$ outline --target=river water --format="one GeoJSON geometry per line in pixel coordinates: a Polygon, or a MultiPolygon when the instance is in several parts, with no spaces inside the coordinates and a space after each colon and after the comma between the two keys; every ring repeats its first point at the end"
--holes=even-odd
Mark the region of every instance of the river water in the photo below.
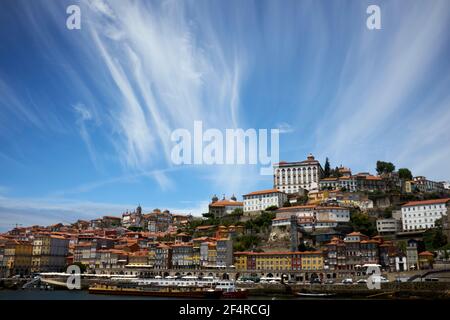
{"type": "MultiPolygon", "coordinates": [[[[101,295],[97,294],[90,294],[85,290],[53,290],[55,291],[38,290],[32,289],[34,290],[0,290],[0,300],[175,300],[173,299],[185,300],[178,298],[156,297],[134,296],[101,295]]],[[[249,299],[262,300],[272,300],[298,299],[297,297],[283,296],[256,296],[249,299]]]]}

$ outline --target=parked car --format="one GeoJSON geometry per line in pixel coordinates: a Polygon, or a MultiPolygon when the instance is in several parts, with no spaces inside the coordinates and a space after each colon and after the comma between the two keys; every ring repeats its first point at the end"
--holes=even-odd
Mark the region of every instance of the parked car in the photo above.
{"type": "Polygon", "coordinates": [[[274,284],[280,283],[278,281],[274,280],[270,280],[269,283],[274,284]]]}
{"type": "Polygon", "coordinates": [[[325,284],[334,284],[335,283],[334,280],[330,279],[329,279],[325,281],[325,284]]]}
{"type": "Polygon", "coordinates": [[[347,278],[342,280],[342,284],[353,284],[353,280],[351,278],[347,278]]]}
{"type": "Polygon", "coordinates": [[[380,276],[380,282],[382,283],[386,283],[390,282],[388,279],[383,276],[380,276]]]}
{"type": "Polygon", "coordinates": [[[355,283],[360,284],[366,284],[367,283],[367,279],[360,279],[355,283]]]}
{"type": "Polygon", "coordinates": [[[310,280],[310,283],[313,284],[321,284],[321,282],[320,278],[314,278],[310,280]]]}

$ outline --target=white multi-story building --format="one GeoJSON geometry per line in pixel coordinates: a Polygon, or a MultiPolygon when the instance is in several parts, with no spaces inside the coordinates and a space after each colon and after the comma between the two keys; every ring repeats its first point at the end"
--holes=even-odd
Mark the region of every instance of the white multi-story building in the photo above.
{"type": "Polygon", "coordinates": [[[417,176],[412,179],[416,188],[422,192],[440,192],[444,191],[444,184],[441,182],[437,182],[429,180],[426,177],[422,176],[417,176]]]}
{"type": "Polygon", "coordinates": [[[400,232],[402,228],[402,224],[401,220],[399,220],[392,218],[387,218],[385,219],[377,219],[376,224],[378,233],[380,234],[384,234],[395,233],[400,232]]]}
{"type": "Polygon", "coordinates": [[[435,227],[435,221],[448,214],[448,210],[450,201],[450,198],[446,198],[444,199],[417,201],[409,202],[402,206],[402,215],[403,231],[422,230],[435,227]]]}
{"type": "Polygon", "coordinates": [[[278,208],[282,207],[284,203],[288,200],[287,194],[276,189],[271,189],[267,190],[264,190],[252,192],[243,196],[244,202],[244,215],[250,215],[259,213],[267,208],[271,206],[277,206],[278,208]]]}
{"type": "Polygon", "coordinates": [[[343,176],[338,178],[334,177],[327,178],[321,179],[319,185],[321,190],[325,190],[330,188],[333,189],[339,189],[343,190],[345,189],[350,192],[356,192],[358,189],[358,185],[357,181],[356,176],[343,176]]]}
{"type": "Polygon", "coordinates": [[[304,205],[302,206],[296,206],[280,208],[276,212],[276,218],[272,220],[272,226],[283,226],[290,225],[290,220],[291,216],[296,216],[299,224],[306,228],[306,227],[325,228],[331,228],[336,227],[338,223],[348,223],[350,220],[350,211],[348,208],[335,206],[326,206],[304,205]]]}
{"type": "Polygon", "coordinates": [[[319,162],[315,159],[313,155],[309,154],[306,160],[299,162],[281,162],[274,165],[274,188],[286,193],[291,194],[301,191],[301,189],[312,190],[317,190],[319,186],[319,181],[323,176],[323,170],[319,162]]]}

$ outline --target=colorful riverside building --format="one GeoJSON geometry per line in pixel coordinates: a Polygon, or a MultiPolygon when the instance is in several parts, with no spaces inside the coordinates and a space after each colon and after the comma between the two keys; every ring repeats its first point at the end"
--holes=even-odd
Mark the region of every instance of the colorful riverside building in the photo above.
{"type": "Polygon", "coordinates": [[[66,259],[69,252],[69,240],[62,236],[47,234],[36,235],[36,236],[32,243],[33,246],[32,251],[32,263],[31,272],[60,272],[65,270],[67,263],[66,259]]]}
{"type": "Polygon", "coordinates": [[[392,241],[385,241],[381,236],[376,236],[371,239],[367,236],[359,232],[353,232],[346,235],[344,239],[333,237],[329,243],[325,244],[324,256],[326,265],[329,271],[342,270],[349,271],[349,274],[360,271],[362,266],[366,264],[379,264],[383,270],[400,271],[398,264],[404,264],[403,257],[398,249],[392,241]]]}
{"type": "Polygon", "coordinates": [[[158,245],[157,245],[155,249],[155,253],[154,268],[157,269],[171,269],[172,267],[172,248],[168,245],[162,243],[158,245]]]}
{"type": "Polygon", "coordinates": [[[237,252],[234,254],[235,260],[235,266],[237,270],[256,270],[290,271],[313,270],[323,270],[324,266],[323,252],[319,251],[294,252],[286,251],[281,251],[279,252],[237,252]]]}
{"type": "Polygon", "coordinates": [[[197,267],[194,263],[194,250],[193,243],[176,243],[171,246],[172,250],[172,267],[175,269],[193,269],[197,267]]]}
{"type": "Polygon", "coordinates": [[[9,240],[5,243],[3,259],[3,263],[5,270],[6,276],[9,277],[16,275],[20,275],[22,276],[30,274],[31,269],[32,251],[32,246],[31,242],[27,241],[19,240],[9,240]]]}

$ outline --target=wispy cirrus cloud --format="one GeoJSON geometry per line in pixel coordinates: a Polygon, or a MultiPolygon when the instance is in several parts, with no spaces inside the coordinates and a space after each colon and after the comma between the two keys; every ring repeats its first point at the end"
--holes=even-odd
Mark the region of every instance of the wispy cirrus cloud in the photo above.
{"type": "Polygon", "coordinates": [[[119,216],[122,212],[128,209],[134,208],[134,205],[127,205],[103,203],[99,202],[82,201],[46,198],[16,198],[0,196],[0,231],[6,231],[12,229],[17,223],[24,226],[39,225],[49,225],[60,222],[65,224],[72,223],[79,219],[92,219],[106,215],[115,215],[119,216]]]}
{"type": "Polygon", "coordinates": [[[286,122],[282,122],[277,124],[277,129],[278,129],[280,133],[291,133],[295,131],[295,128],[293,126],[286,122]]]}
{"type": "Polygon", "coordinates": [[[233,127],[238,125],[239,88],[242,71],[241,57],[227,50],[212,30],[202,35],[202,24],[210,22],[208,16],[192,14],[192,8],[188,2],[167,1],[162,3],[148,3],[134,2],[126,4],[121,1],[99,1],[85,3],[92,9],[89,13],[92,22],[88,27],[96,47],[113,80],[112,85],[118,89],[123,103],[112,111],[115,121],[120,127],[120,143],[118,148],[128,166],[139,169],[146,168],[155,162],[155,155],[170,163],[170,132],[177,128],[192,128],[194,121],[200,119],[208,126],[233,127]]]}
{"type": "MultiPolygon", "coordinates": [[[[70,224],[80,219],[85,220],[89,220],[101,217],[105,215],[111,215],[120,217],[122,213],[128,210],[132,210],[137,206],[134,204],[123,204],[87,201],[59,198],[21,198],[7,197],[0,194],[0,232],[11,230],[16,225],[27,226],[38,225],[45,226],[57,223],[70,224]]],[[[199,216],[208,210],[208,201],[181,201],[182,207],[176,207],[171,203],[164,207],[159,208],[167,209],[173,213],[188,214],[199,216]]],[[[148,207],[144,202],[142,205],[144,212],[150,212],[153,208],[158,206],[158,203],[148,207]]],[[[159,205],[165,205],[161,202],[159,205]]]]}
{"type": "Polygon", "coordinates": [[[94,181],[87,183],[82,184],[69,189],[55,191],[48,194],[49,197],[62,197],[72,195],[77,195],[89,192],[94,191],[103,187],[116,184],[120,185],[133,183],[139,181],[141,178],[146,177],[151,178],[157,181],[164,190],[172,189],[173,185],[171,181],[167,176],[168,173],[173,172],[180,169],[180,167],[170,167],[165,169],[159,169],[144,171],[140,171],[137,173],[125,174],[120,176],[112,177],[101,180],[94,181]]]}
{"type": "MultiPolygon", "coordinates": [[[[447,43],[446,35],[449,25],[448,2],[438,1],[432,6],[424,6],[417,2],[411,3],[410,9],[402,15],[402,23],[395,26],[394,22],[401,7],[401,3],[383,3],[383,29],[378,33],[369,31],[363,28],[353,36],[353,40],[349,44],[340,75],[339,85],[324,111],[325,117],[320,119],[320,125],[315,127],[318,153],[363,169],[373,169],[376,159],[397,161],[397,167],[407,165],[434,176],[438,175],[428,158],[439,159],[448,152],[448,148],[443,148],[438,141],[450,138],[448,131],[442,124],[449,115],[449,101],[439,93],[439,103],[430,105],[427,100],[437,92],[440,82],[448,84],[448,79],[439,79],[439,73],[432,75],[428,72],[436,67],[436,60],[447,43]],[[429,153],[419,152],[409,159],[405,156],[413,150],[423,150],[414,140],[428,141],[429,153]],[[435,77],[438,86],[430,86],[426,93],[417,89],[426,86],[430,76],[435,77]],[[419,117],[411,117],[412,114],[418,115],[417,111],[428,109],[419,117]]],[[[441,170],[440,174],[450,176],[450,170],[441,170]]]]}
{"type": "Polygon", "coordinates": [[[76,122],[79,129],[79,133],[85,144],[89,153],[91,161],[98,170],[99,168],[99,164],[96,153],[88,128],[89,122],[97,122],[92,113],[85,105],[79,103],[73,107],[77,115],[77,119],[76,122]]]}

